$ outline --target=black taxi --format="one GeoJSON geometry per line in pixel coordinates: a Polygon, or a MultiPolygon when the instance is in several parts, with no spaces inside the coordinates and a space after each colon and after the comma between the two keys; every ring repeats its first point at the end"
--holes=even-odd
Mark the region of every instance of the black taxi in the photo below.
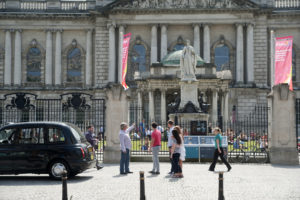
{"type": "Polygon", "coordinates": [[[22,123],[13,123],[0,128],[0,174],[9,174],[32,173],[40,174],[49,173],[50,177],[57,179],[61,178],[62,171],[66,170],[68,177],[74,176],[79,173],[87,169],[95,167],[96,162],[94,149],[86,140],[78,127],[70,123],[54,122],[26,122],[22,123]]]}

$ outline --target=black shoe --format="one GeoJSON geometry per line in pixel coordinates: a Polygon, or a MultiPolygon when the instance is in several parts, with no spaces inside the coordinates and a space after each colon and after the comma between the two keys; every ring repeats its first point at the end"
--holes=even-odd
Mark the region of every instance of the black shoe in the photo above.
{"type": "Polygon", "coordinates": [[[207,170],[210,171],[214,172],[214,170],[212,169],[207,170]]]}
{"type": "Polygon", "coordinates": [[[121,173],[119,174],[121,175],[127,175],[127,173],[123,172],[121,173]]]}
{"type": "Polygon", "coordinates": [[[228,172],[233,168],[231,167],[229,167],[228,170],[228,172]]]}
{"type": "Polygon", "coordinates": [[[171,175],[175,173],[174,172],[170,172],[167,174],[171,175]]]}
{"type": "Polygon", "coordinates": [[[129,174],[127,173],[134,173],[130,171],[129,171],[125,173],[129,174]]]}
{"type": "Polygon", "coordinates": [[[153,171],[149,171],[149,173],[154,174],[156,172],[153,171]]]}
{"type": "Polygon", "coordinates": [[[156,172],[153,174],[155,174],[159,175],[160,173],[161,172],[156,172]]]}

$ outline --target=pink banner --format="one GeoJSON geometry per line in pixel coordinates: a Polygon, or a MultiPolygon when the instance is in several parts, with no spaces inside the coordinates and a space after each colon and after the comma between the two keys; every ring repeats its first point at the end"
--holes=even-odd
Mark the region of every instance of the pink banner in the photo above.
{"type": "Polygon", "coordinates": [[[290,87],[290,90],[293,90],[292,79],[292,51],[293,37],[291,36],[286,36],[288,37],[284,37],[276,38],[275,49],[275,85],[282,83],[288,83],[290,87]]]}
{"type": "Polygon", "coordinates": [[[126,91],[129,88],[126,83],[127,64],[128,54],[129,45],[131,36],[131,33],[127,33],[129,34],[125,34],[123,38],[123,42],[122,55],[122,85],[126,91]]]}

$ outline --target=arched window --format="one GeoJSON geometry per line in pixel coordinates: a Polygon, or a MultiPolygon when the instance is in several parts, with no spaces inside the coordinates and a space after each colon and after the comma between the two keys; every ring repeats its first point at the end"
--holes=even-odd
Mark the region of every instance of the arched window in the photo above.
{"type": "Polygon", "coordinates": [[[67,82],[81,82],[82,80],[82,55],[80,49],[77,47],[75,46],[78,44],[74,44],[72,43],[77,43],[74,39],[71,44],[75,47],[70,50],[69,51],[67,55],[67,82]]]}
{"type": "Polygon", "coordinates": [[[296,81],[296,52],[294,47],[292,50],[292,80],[295,81],[296,81]]]}
{"type": "Polygon", "coordinates": [[[26,58],[27,62],[27,76],[26,78],[27,82],[41,82],[41,70],[42,54],[39,48],[36,47],[36,42],[34,39],[32,42],[32,46],[28,51],[26,58]]]}
{"type": "Polygon", "coordinates": [[[176,43],[173,43],[171,46],[170,50],[173,51],[183,50],[184,46],[184,41],[182,37],[183,36],[179,36],[177,39],[176,43]]]}
{"type": "Polygon", "coordinates": [[[136,43],[133,47],[132,51],[132,55],[131,60],[134,71],[139,71],[141,73],[146,71],[146,48],[141,43],[140,39],[137,39],[136,43]]]}
{"type": "Polygon", "coordinates": [[[219,44],[215,47],[214,52],[215,56],[214,63],[217,67],[217,69],[215,70],[220,71],[225,69],[229,69],[230,64],[230,52],[228,46],[225,44],[221,44],[223,43],[219,44]]]}

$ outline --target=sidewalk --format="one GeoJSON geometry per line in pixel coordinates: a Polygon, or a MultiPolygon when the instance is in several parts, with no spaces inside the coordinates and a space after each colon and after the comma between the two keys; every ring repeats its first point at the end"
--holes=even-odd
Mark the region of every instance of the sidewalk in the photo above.
{"type": "MultiPolygon", "coordinates": [[[[148,162],[146,163],[130,162],[130,170],[135,173],[127,175],[119,175],[119,165],[106,165],[103,169],[98,171],[94,169],[89,170],[68,181],[68,193],[69,199],[72,194],[72,200],[92,200],[96,199],[107,200],[116,200],[121,199],[138,200],[140,193],[139,171],[145,171],[145,188],[147,200],[165,200],[169,199],[184,200],[194,199],[207,200],[218,200],[218,174],[208,171],[209,163],[204,164],[194,163],[185,163],[183,168],[185,177],[181,179],[171,178],[167,173],[170,169],[170,163],[161,163],[161,175],[151,175],[147,172],[152,169],[152,163],[148,162]]],[[[232,164],[232,171],[224,174],[224,197],[228,200],[300,200],[300,166],[278,166],[267,164],[232,164]]],[[[43,179],[38,175],[25,174],[27,175],[10,176],[0,177],[0,199],[56,199],[61,199],[61,183],[49,180],[45,175],[43,179]],[[26,176],[23,178],[19,177],[26,176]]],[[[225,170],[225,166],[218,164],[216,170],[225,170]]]]}

